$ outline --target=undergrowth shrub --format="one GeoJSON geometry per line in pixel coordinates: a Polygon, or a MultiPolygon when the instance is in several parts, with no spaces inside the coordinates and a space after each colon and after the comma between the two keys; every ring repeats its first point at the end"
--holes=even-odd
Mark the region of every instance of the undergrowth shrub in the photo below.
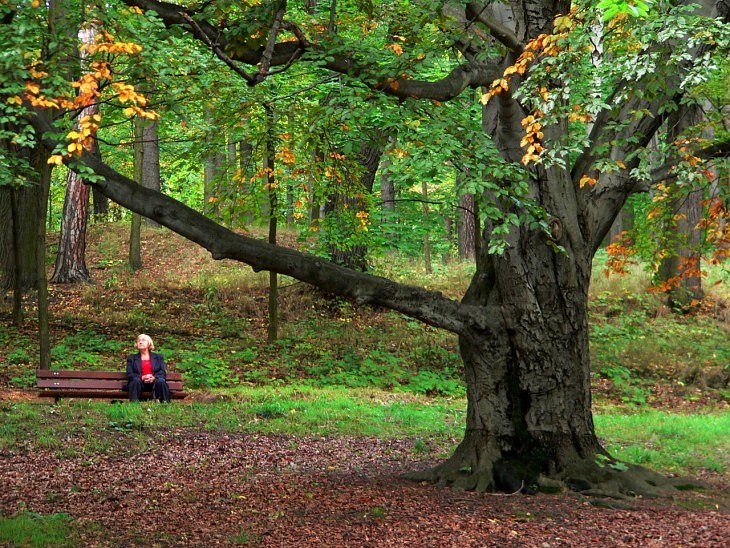
{"type": "Polygon", "coordinates": [[[228,387],[238,384],[239,376],[234,372],[231,362],[224,350],[222,340],[212,339],[201,343],[199,348],[183,349],[176,348],[170,354],[170,361],[174,361],[176,370],[183,373],[186,384],[192,388],[219,388],[228,387]]]}

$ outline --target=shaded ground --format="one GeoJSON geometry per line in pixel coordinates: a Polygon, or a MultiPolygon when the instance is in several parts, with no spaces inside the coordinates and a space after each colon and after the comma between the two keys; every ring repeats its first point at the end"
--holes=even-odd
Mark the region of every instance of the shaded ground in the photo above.
{"type": "Polygon", "coordinates": [[[473,494],[402,481],[398,474],[428,464],[426,456],[414,454],[413,440],[380,440],[373,438],[296,438],[289,436],[227,435],[176,430],[158,433],[153,449],[146,451],[123,447],[103,455],[85,455],[80,440],[71,439],[65,457],[46,450],[28,450],[0,453],[0,513],[7,516],[23,510],[47,514],[65,511],[81,524],[84,545],[149,546],[157,538],[160,545],[210,546],[235,543],[268,546],[724,546],[730,526],[728,510],[710,494],[684,494],[674,502],[635,500],[620,509],[599,507],[577,494],[523,496],[473,494]]]}

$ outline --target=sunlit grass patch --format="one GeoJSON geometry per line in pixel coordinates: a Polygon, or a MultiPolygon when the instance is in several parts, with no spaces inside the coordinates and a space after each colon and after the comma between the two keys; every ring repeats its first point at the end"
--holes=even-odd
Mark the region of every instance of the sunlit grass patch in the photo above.
{"type": "Polygon", "coordinates": [[[703,414],[683,415],[651,410],[633,414],[598,414],[595,418],[597,434],[606,441],[606,447],[611,454],[621,460],[647,466],[661,472],[685,474],[708,470],[722,474],[726,473],[730,468],[730,414],[703,414]]]}

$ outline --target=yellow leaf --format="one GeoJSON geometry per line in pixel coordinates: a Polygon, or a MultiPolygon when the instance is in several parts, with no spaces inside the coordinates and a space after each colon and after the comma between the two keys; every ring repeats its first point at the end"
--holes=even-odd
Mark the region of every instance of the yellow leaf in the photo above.
{"type": "Polygon", "coordinates": [[[48,158],[47,163],[53,165],[61,165],[63,162],[63,156],[59,155],[53,155],[48,158]]]}
{"type": "Polygon", "coordinates": [[[403,47],[399,44],[391,44],[387,46],[387,47],[393,51],[395,53],[400,56],[403,52],[403,47]]]}
{"type": "Polygon", "coordinates": [[[618,167],[622,169],[626,169],[626,165],[623,161],[619,160],[616,163],[618,167]]]}
{"type": "Polygon", "coordinates": [[[579,181],[579,185],[581,189],[585,187],[586,185],[591,186],[595,185],[597,181],[593,178],[586,175],[583,175],[579,181]]]}
{"type": "Polygon", "coordinates": [[[565,15],[563,16],[559,16],[555,18],[554,23],[554,27],[556,31],[567,30],[571,29],[573,25],[573,22],[569,15],[565,15]]]}

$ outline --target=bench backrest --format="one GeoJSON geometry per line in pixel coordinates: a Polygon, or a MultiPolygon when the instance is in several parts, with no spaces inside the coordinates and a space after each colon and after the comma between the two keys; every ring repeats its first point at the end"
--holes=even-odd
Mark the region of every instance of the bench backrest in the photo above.
{"type": "MultiPolygon", "coordinates": [[[[88,371],[66,370],[36,370],[38,388],[63,389],[81,388],[86,389],[121,389],[123,385],[127,383],[126,373],[122,371],[88,371]]],[[[182,391],[182,374],[175,372],[168,372],[166,377],[170,391],[182,391]]]]}

